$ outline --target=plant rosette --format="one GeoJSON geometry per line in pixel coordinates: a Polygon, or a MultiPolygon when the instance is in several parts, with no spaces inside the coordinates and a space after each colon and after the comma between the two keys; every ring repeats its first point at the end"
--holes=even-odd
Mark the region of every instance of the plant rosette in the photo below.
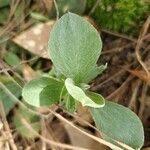
{"type": "Polygon", "coordinates": [[[109,101],[104,99],[103,95],[89,91],[89,87],[88,83],[93,79],[100,74],[106,69],[106,65],[97,66],[97,61],[101,53],[102,45],[101,38],[99,34],[95,28],[88,22],[81,17],[75,14],[69,12],[62,16],[55,24],[50,34],[48,45],[48,52],[58,76],[54,77],[50,76],[43,76],[35,79],[27,83],[23,88],[22,95],[26,102],[33,106],[38,107],[45,106],[49,106],[53,104],[63,104],[66,109],[72,112],[76,111],[78,104],[80,103],[84,106],[88,107],[92,115],[96,125],[102,134],[102,137],[106,140],[116,145],[121,148],[126,145],[135,149],[139,149],[143,146],[144,138],[143,126],[140,120],[134,112],[123,106],[109,101]]]}

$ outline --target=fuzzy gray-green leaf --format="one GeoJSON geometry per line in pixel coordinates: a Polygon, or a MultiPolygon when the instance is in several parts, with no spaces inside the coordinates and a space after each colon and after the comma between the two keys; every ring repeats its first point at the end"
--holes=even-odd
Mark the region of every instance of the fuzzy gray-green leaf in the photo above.
{"type": "Polygon", "coordinates": [[[23,87],[22,95],[26,102],[33,106],[39,107],[45,105],[49,105],[56,101],[56,102],[59,101],[59,97],[61,92],[61,90],[63,87],[63,83],[60,81],[56,79],[48,77],[42,77],[35,79],[26,84],[24,88],[23,87]],[[49,89],[49,94],[48,92],[49,89]]]}
{"type": "Polygon", "coordinates": [[[82,102],[80,103],[84,106],[87,106],[97,108],[103,107],[105,104],[105,102],[103,98],[101,98],[103,97],[97,94],[94,94],[91,92],[86,93],[90,96],[87,96],[85,92],[79,87],[75,85],[73,80],[69,78],[68,77],[65,81],[65,85],[68,92],[74,99],[80,102],[82,102]]]}
{"type": "Polygon", "coordinates": [[[102,132],[102,136],[107,140],[110,142],[118,144],[114,141],[117,141],[125,144],[135,149],[139,149],[143,146],[144,140],[144,134],[142,124],[140,120],[137,116],[135,116],[137,115],[127,108],[120,105],[112,102],[106,101],[105,106],[102,108],[97,109],[93,108],[90,108],[91,113],[98,129],[102,132]]]}
{"type": "Polygon", "coordinates": [[[69,13],[67,13],[57,21],[52,30],[50,34],[50,38],[49,41],[48,46],[50,57],[54,65],[58,71],[64,75],[69,78],[71,78],[76,82],[81,83],[86,81],[88,76],[91,72],[92,69],[96,64],[101,52],[102,44],[101,39],[99,34],[93,26],[88,22],[81,17],[75,14],[69,13]]]}

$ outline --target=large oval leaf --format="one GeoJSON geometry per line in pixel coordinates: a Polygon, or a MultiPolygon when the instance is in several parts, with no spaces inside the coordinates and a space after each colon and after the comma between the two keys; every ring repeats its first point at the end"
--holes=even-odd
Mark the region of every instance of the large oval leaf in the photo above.
{"type": "Polygon", "coordinates": [[[92,116],[93,116],[95,122],[98,129],[102,132],[102,136],[107,140],[113,143],[116,141],[120,142],[132,147],[132,148],[137,149],[141,148],[144,142],[144,134],[142,124],[140,120],[137,116],[135,116],[137,115],[127,108],[123,106],[112,102],[106,101],[105,106],[102,108],[97,109],[93,108],[90,108],[92,116]]]}
{"type": "Polygon", "coordinates": [[[96,30],[93,26],[81,17],[77,15],[70,13],[68,13],[61,17],[58,21],[54,26],[50,34],[50,37],[49,41],[48,46],[50,57],[53,63],[57,70],[67,77],[72,79],[76,82],[80,83],[86,81],[86,79],[89,75],[93,69],[93,66],[95,66],[101,52],[102,44],[99,33],[96,30]]]}
{"type": "Polygon", "coordinates": [[[26,84],[23,89],[22,94],[23,97],[28,104],[29,102],[29,104],[37,107],[50,105],[58,101],[59,101],[60,96],[62,88],[63,88],[63,83],[60,81],[53,78],[45,77],[42,77],[35,79],[26,84]]]}
{"type": "Polygon", "coordinates": [[[65,85],[68,92],[74,99],[82,103],[83,106],[87,106],[97,108],[103,107],[105,105],[105,101],[103,97],[101,95],[91,92],[86,93],[89,95],[87,96],[81,88],[75,85],[73,80],[69,78],[68,77],[65,81],[65,85]]]}

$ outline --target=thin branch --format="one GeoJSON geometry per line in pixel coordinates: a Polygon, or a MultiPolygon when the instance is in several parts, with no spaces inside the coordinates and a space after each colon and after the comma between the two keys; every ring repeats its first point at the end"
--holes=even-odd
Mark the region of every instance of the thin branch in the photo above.
{"type": "Polygon", "coordinates": [[[148,77],[148,80],[150,78],[150,74],[148,69],[147,68],[147,67],[142,60],[140,54],[140,49],[143,42],[143,39],[145,38],[143,38],[147,32],[150,24],[150,16],[149,16],[144,25],[142,31],[139,36],[138,41],[137,39],[137,44],[135,49],[135,53],[138,61],[141,65],[145,71],[148,77]]]}
{"type": "Polygon", "coordinates": [[[60,19],[59,18],[59,13],[58,4],[57,6],[56,0],[53,0],[56,11],[56,20],[60,19]]]}
{"type": "Polygon", "coordinates": [[[89,16],[93,13],[98,5],[99,3],[100,5],[101,0],[97,0],[94,5],[90,11],[88,15],[89,16]]]}
{"type": "Polygon", "coordinates": [[[7,121],[4,109],[1,99],[0,102],[0,113],[3,121],[4,127],[5,130],[8,131],[7,134],[8,137],[10,137],[9,141],[8,141],[10,145],[10,146],[12,149],[13,150],[17,150],[17,148],[13,139],[13,137],[11,133],[11,131],[9,127],[9,125],[7,121]]]}

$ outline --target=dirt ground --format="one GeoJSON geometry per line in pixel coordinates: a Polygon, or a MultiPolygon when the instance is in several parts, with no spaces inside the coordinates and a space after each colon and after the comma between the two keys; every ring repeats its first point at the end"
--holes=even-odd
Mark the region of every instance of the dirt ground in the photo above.
{"type": "MultiPolygon", "coordinates": [[[[112,32],[102,29],[96,25],[95,21],[89,19],[99,31],[101,35],[103,43],[103,48],[98,64],[108,64],[107,68],[102,75],[99,76],[90,83],[91,87],[90,90],[101,94],[108,99],[123,105],[134,111],[139,117],[141,119],[144,126],[145,140],[143,150],[150,150],[150,27],[150,17],[148,17],[144,24],[138,37],[136,38],[126,35],[112,32]]],[[[82,107],[81,106],[75,114],[69,113],[59,106],[53,106],[48,109],[40,109],[36,111],[49,116],[43,117],[40,123],[42,129],[36,136],[36,138],[28,139],[21,136],[17,131],[12,120],[15,113],[19,109],[19,104],[15,104],[14,106],[8,114],[5,113],[3,104],[0,102],[0,149],[9,150],[47,150],[51,149],[55,150],[70,149],[80,149],[80,148],[96,150],[110,150],[107,146],[102,145],[98,140],[94,139],[92,135],[100,137],[99,132],[94,128],[94,123],[87,109],[82,107]],[[52,112],[49,111],[50,108],[52,112]]],[[[24,11],[23,16],[16,22],[14,13],[20,1],[12,1],[11,9],[7,21],[0,29],[0,43],[2,43],[0,47],[0,55],[3,56],[4,53],[9,51],[12,44],[21,47],[17,53],[21,60],[21,62],[17,65],[12,66],[8,65],[2,57],[0,61],[0,74],[5,75],[11,79],[18,78],[24,83],[30,80],[39,74],[39,72],[43,72],[47,73],[52,67],[52,62],[47,57],[47,40],[49,36],[49,31],[56,20],[50,20],[43,22],[38,21],[36,22],[29,18],[28,10],[24,11]],[[33,46],[29,41],[34,41],[36,46],[33,46]],[[21,71],[17,69],[21,66],[22,67],[21,71]],[[40,32],[38,36],[35,33],[40,32]]],[[[38,2],[38,5],[33,5],[29,10],[39,9],[40,11],[44,7],[44,11],[51,9],[38,2]]],[[[24,122],[24,125],[29,127],[28,132],[35,132],[33,128],[24,122]]]]}

